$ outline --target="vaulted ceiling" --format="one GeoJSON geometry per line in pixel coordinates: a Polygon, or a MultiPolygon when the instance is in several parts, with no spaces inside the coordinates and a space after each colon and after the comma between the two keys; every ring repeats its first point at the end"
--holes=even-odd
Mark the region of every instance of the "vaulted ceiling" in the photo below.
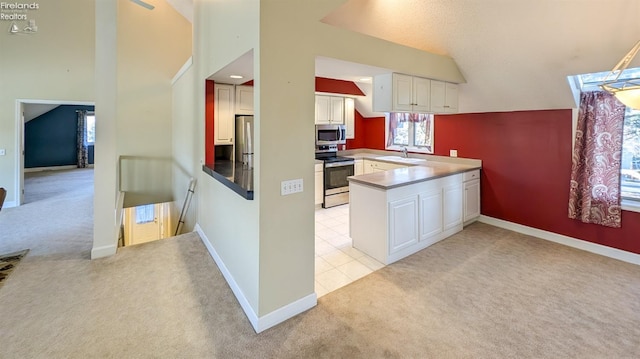
{"type": "MultiPolygon", "coordinates": [[[[547,109],[564,109],[576,106],[567,81],[569,75],[610,70],[640,38],[640,0],[396,0],[349,0],[321,20],[328,24],[430,52],[452,57],[468,82],[460,86],[459,108],[461,112],[484,112],[547,109]]],[[[184,2],[192,4],[193,0],[166,0],[171,3],[184,2]]],[[[631,65],[640,67],[640,57],[631,65]]]]}

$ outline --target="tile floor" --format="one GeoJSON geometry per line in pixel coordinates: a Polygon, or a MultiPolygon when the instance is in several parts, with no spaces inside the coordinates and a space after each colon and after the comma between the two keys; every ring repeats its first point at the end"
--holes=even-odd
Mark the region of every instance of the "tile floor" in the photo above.
{"type": "Polygon", "coordinates": [[[351,246],[353,242],[349,236],[349,205],[347,204],[326,209],[322,208],[315,210],[315,288],[318,298],[369,274],[385,266],[351,246]]]}

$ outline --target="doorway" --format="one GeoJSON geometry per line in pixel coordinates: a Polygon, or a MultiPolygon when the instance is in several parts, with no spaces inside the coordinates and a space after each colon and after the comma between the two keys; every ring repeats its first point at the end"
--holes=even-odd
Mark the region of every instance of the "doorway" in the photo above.
{"type": "MultiPolygon", "coordinates": [[[[77,168],[76,164],[73,160],[76,150],[77,117],[74,111],[70,119],[61,113],[60,106],[67,107],[75,106],[93,109],[94,103],[81,101],[33,100],[25,100],[17,99],[16,104],[16,145],[15,149],[16,157],[15,175],[16,191],[14,205],[19,206],[25,203],[25,172],[77,168]],[[34,147],[26,149],[25,136],[27,129],[27,124],[32,120],[38,121],[38,125],[34,126],[34,122],[29,123],[29,127],[38,127],[36,136],[29,136],[28,145],[34,147]],[[25,151],[39,154],[34,161],[25,162],[25,151]],[[65,145],[60,145],[56,136],[60,136],[66,139],[65,145]],[[55,149],[46,148],[53,145],[55,149]]],[[[92,146],[90,154],[94,155],[92,146]]]]}
{"type": "Polygon", "coordinates": [[[160,203],[141,205],[133,207],[125,208],[124,213],[125,217],[123,223],[124,241],[123,246],[129,246],[154,241],[172,236],[171,230],[172,226],[171,205],[170,201],[164,203],[160,203]]]}

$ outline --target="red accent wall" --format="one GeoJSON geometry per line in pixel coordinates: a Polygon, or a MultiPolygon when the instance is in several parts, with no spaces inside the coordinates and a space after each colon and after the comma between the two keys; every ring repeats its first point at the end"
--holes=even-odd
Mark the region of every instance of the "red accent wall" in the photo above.
{"type": "Polygon", "coordinates": [[[356,109],[355,118],[355,135],[353,140],[347,140],[346,149],[353,149],[364,148],[385,150],[385,141],[384,137],[385,131],[385,117],[380,117],[364,118],[356,109]]]}
{"type": "Polygon", "coordinates": [[[365,95],[355,83],[351,81],[347,81],[327,78],[319,77],[315,77],[315,88],[316,92],[322,92],[342,94],[351,95],[363,96],[365,95]]]}
{"type": "MultiPolygon", "coordinates": [[[[588,224],[568,218],[568,199],[571,164],[571,131],[572,115],[571,110],[549,110],[496,113],[467,114],[435,116],[434,129],[435,154],[448,156],[450,149],[457,149],[460,157],[477,158],[483,161],[481,180],[482,214],[492,217],[640,254],[640,213],[623,211],[622,228],[617,229],[588,224]]],[[[376,136],[384,136],[379,131],[376,136]]]]}
{"type": "Polygon", "coordinates": [[[205,80],[205,164],[213,164],[214,160],[214,81],[209,80],[205,80]]]}

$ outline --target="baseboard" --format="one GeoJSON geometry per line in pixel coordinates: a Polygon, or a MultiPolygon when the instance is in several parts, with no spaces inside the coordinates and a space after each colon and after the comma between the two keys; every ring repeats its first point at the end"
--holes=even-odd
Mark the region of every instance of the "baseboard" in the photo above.
{"type": "Polygon", "coordinates": [[[78,168],[77,165],[66,165],[62,166],[54,166],[42,167],[24,168],[24,173],[31,172],[52,171],[59,170],[65,170],[74,169],[78,168]]]}
{"type": "Polygon", "coordinates": [[[218,266],[240,304],[256,333],[259,333],[280,323],[317,305],[317,295],[313,293],[276,310],[259,318],[251,306],[226,266],[197,222],[194,229],[200,236],[203,243],[218,266]]]}
{"type": "Polygon", "coordinates": [[[114,245],[109,245],[105,246],[97,247],[92,248],[91,253],[91,260],[95,259],[112,256],[116,254],[117,248],[117,244],[112,244],[114,245]]]}
{"type": "Polygon", "coordinates": [[[640,255],[638,254],[606,246],[586,241],[539,229],[507,221],[487,216],[481,215],[478,221],[487,224],[543,239],[578,249],[586,251],[633,264],[640,265],[640,255]]]}
{"type": "Polygon", "coordinates": [[[10,208],[15,207],[17,206],[16,201],[5,201],[3,205],[2,204],[2,208],[10,208]]]}

